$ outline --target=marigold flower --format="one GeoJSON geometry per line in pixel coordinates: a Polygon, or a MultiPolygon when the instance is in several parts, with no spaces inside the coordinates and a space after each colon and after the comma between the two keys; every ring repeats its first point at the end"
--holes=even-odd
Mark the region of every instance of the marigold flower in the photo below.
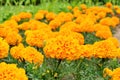
{"type": "Polygon", "coordinates": [[[94,48],[94,57],[101,58],[114,58],[118,57],[118,53],[119,54],[117,50],[116,45],[114,44],[115,43],[111,41],[113,40],[108,39],[107,40],[99,41],[100,42],[95,42],[93,46],[94,48]]]}
{"type": "Polygon", "coordinates": [[[4,39],[6,40],[8,44],[12,45],[16,45],[20,43],[21,41],[22,43],[22,39],[21,35],[15,32],[9,32],[4,39]]]}
{"type": "Polygon", "coordinates": [[[46,20],[50,20],[48,21],[55,19],[56,18],[56,14],[52,12],[48,12],[50,13],[47,13],[45,17],[48,19],[46,20]]]}
{"type": "Polygon", "coordinates": [[[7,42],[0,37],[0,58],[4,58],[8,56],[9,46],[7,42]]]}
{"type": "Polygon", "coordinates": [[[16,21],[17,22],[18,22],[22,19],[17,15],[14,15],[10,18],[16,21]]]}
{"type": "Polygon", "coordinates": [[[44,50],[46,57],[51,58],[64,59],[71,60],[75,60],[80,58],[81,56],[80,52],[79,41],[78,40],[71,37],[72,36],[65,37],[67,36],[60,36],[62,35],[55,37],[57,38],[52,38],[46,41],[46,46],[45,44],[44,50]]]}
{"type": "Polygon", "coordinates": [[[17,27],[22,30],[26,30],[30,29],[30,23],[29,22],[25,22],[21,24],[17,27]]]}
{"type": "Polygon", "coordinates": [[[41,65],[43,63],[44,55],[43,57],[42,53],[38,52],[35,48],[29,46],[23,49],[22,50],[20,53],[22,56],[20,57],[31,63],[38,64],[36,65],[41,65]]]}
{"type": "Polygon", "coordinates": [[[119,76],[120,72],[120,68],[117,68],[112,71],[110,69],[106,68],[104,69],[104,73],[110,76],[111,76],[111,80],[119,80],[120,78],[120,74],[119,76]]]}
{"type": "Polygon", "coordinates": [[[30,19],[32,16],[32,14],[28,12],[22,12],[18,14],[18,17],[20,17],[20,19],[30,19]]]}
{"type": "Polygon", "coordinates": [[[42,13],[36,13],[34,17],[36,20],[40,20],[44,18],[44,14],[42,13]]]}
{"type": "Polygon", "coordinates": [[[84,4],[81,4],[80,6],[82,10],[86,10],[87,8],[88,7],[84,4]]]}
{"type": "Polygon", "coordinates": [[[23,48],[24,50],[24,45],[20,43],[20,44],[17,45],[19,46],[15,46],[10,49],[10,54],[11,54],[13,58],[18,59],[20,59],[22,56],[21,52],[23,48]]]}
{"type": "Polygon", "coordinates": [[[111,8],[112,8],[112,3],[111,2],[107,2],[105,5],[106,7],[111,8]]]}
{"type": "Polygon", "coordinates": [[[58,35],[67,36],[65,37],[69,36],[73,37],[73,38],[78,40],[80,42],[78,43],[82,45],[83,43],[84,45],[84,36],[81,34],[76,32],[70,31],[60,31],[58,35]]]}
{"type": "Polygon", "coordinates": [[[26,42],[31,46],[43,47],[44,43],[45,40],[51,37],[48,36],[51,36],[49,35],[53,33],[46,31],[43,29],[44,30],[40,29],[42,30],[29,30],[25,32],[26,38],[26,42]]]}
{"type": "Polygon", "coordinates": [[[29,62],[32,63],[39,65],[42,64],[44,56],[34,48],[29,46],[28,47],[24,47],[23,44],[19,44],[18,46],[15,46],[11,48],[10,52],[11,54],[14,58],[19,60],[24,59],[24,60],[29,62]]]}
{"type": "Polygon", "coordinates": [[[5,62],[1,62],[0,65],[0,79],[3,80],[28,80],[28,78],[26,74],[25,75],[25,70],[22,68],[18,68],[16,64],[6,64],[5,62]]]}
{"type": "Polygon", "coordinates": [[[120,8],[115,11],[117,12],[115,13],[120,14],[120,8]]]}
{"type": "Polygon", "coordinates": [[[75,32],[80,32],[81,28],[80,29],[79,25],[74,22],[67,22],[61,26],[60,29],[62,31],[67,31],[65,30],[69,31],[67,30],[75,32]]]}

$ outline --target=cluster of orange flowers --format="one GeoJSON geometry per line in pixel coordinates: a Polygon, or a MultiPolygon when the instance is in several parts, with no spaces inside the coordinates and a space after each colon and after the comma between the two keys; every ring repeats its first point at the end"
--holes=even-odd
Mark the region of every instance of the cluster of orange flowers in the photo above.
{"type": "Polygon", "coordinates": [[[25,75],[25,70],[21,68],[18,68],[16,64],[6,64],[5,62],[1,62],[0,65],[0,80],[28,80],[28,78],[26,74],[25,75]]]}
{"type": "Polygon", "coordinates": [[[79,44],[79,40],[69,35],[68,37],[66,36],[60,35],[55,38],[52,38],[46,41],[46,46],[44,48],[45,55],[48,57],[62,59],[72,60],[79,59],[81,57],[92,58],[90,57],[101,58],[120,58],[120,48],[118,48],[119,44],[118,40],[117,39],[112,37],[102,41],[96,42],[92,45],[87,44],[85,45],[81,45],[79,44]]]}
{"type": "Polygon", "coordinates": [[[42,64],[44,56],[34,48],[29,46],[28,47],[24,47],[23,44],[19,44],[18,46],[15,46],[11,48],[10,53],[11,54],[13,58],[20,60],[24,60],[23,59],[31,63],[38,64],[38,65],[42,64]]]}
{"type": "Polygon", "coordinates": [[[111,79],[109,80],[119,80],[120,78],[120,74],[119,76],[120,72],[120,68],[117,68],[113,70],[113,71],[108,68],[105,68],[104,71],[104,77],[108,76],[107,75],[111,77],[111,79]]]}
{"type": "Polygon", "coordinates": [[[0,58],[4,58],[8,56],[9,46],[7,42],[0,37],[0,58]]]}

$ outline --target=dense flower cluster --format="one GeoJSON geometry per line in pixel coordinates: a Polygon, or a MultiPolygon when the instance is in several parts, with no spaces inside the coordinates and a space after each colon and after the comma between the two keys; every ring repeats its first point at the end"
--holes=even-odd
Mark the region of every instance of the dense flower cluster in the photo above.
{"type": "Polygon", "coordinates": [[[0,37],[0,58],[4,58],[8,56],[9,46],[7,42],[0,37]]]}
{"type": "Polygon", "coordinates": [[[25,70],[21,68],[18,68],[16,64],[6,64],[5,62],[1,62],[0,65],[0,80],[28,80],[28,78],[26,74],[25,75],[25,70]]]}
{"type": "Polygon", "coordinates": [[[105,68],[104,71],[104,77],[108,76],[107,75],[111,77],[111,79],[109,80],[119,80],[120,78],[120,74],[119,76],[120,72],[120,68],[117,68],[113,70],[113,71],[108,68],[105,68]]]}
{"type": "Polygon", "coordinates": [[[6,21],[2,24],[0,26],[0,37],[4,38],[8,43],[8,44],[12,45],[16,45],[20,43],[22,40],[22,38],[20,34],[19,35],[18,24],[15,20],[9,20],[7,21],[6,21]]]}
{"type": "Polygon", "coordinates": [[[47,41],[46,42],[46,46],[44,48],[45,55],[48,57],[60,59],[74,60],[80,58],[80,54],[81,56],[80,52],[79,41],[78,40],[71,37],[72,36],[66,37],[68,36],[60,36],[62,35],[55,37],[57,38],[52,38],[47,41]]]}
{"type": "Polygon", "coordinates": [[[38,64],[38,65],[42,64],[44,56],[43,58],[43,55],[34,48],[29,46],[28,47],[24,47],[23,44],[19,44],[18,46],[15,46],[11,48],[10,53],[13,57],[19,60],[23,60],[23,59],[31,63],[38,64]]]}

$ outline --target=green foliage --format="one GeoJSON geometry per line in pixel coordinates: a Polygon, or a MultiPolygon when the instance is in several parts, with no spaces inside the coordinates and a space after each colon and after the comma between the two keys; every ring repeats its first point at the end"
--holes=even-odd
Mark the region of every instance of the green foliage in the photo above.
{"type": "Polygon", "coordinates": [[[15,6],[20,5],[37,5],[45,3],[55,2],[59,2],[57,3],[62,2],[64,3],[65,2],[72,4],[72,6],[73,6],[83,3],[87,4],[89,6],[96,5],[105,4],[106,2],[110,2],[114,4],[115,5],[120,5],[119,0],[0,0],[0,4],[1,6],[4,5],[10,5],[8,6],[13,5],[17,5],[15,6]]]}

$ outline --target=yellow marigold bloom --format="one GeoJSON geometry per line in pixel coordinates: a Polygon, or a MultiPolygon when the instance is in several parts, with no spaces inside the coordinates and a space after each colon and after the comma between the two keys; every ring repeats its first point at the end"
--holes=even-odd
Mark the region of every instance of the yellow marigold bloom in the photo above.
{"type": "Polygon", "coordinates": [[[19,44],[18,46],[15,46],[11,48],[10,53],[14,58],[19,60],[24,59],[26,60],[24,61],[27,61],[31,63],[38,64],[38,65],[42,64],[44,56],[34,48],[29,46],[28,47],[24,47],[23,44],[19,44]]]}
{"type": "Polygon", "coordinates": [[[56,13],[51,12],[47,13],[45,17],[48,19],[46,20],[50,20],[48,21],[55,19],[55,17],[58,15],[54,14],[56,13]]]}
{"type": "Polygon", "coordinates": [[[111,79],[109,80],[120,80],[120,74],[119,76],[120,72],[120,68],[117,68],[112,71],[110,69],[106,68],[105,67],[104,71],[107,75],[111,76],[111,79]]]}
{"type": "Polygon", "coordinates": [[[25,75],[25,70],[22,68],[18,68],[16,64],[8,64],[4,62],[1,62],[0,65],[0,79],[3,80],[28,80],[28,78],[26,74],[25,75]]]}
{"type": "Polygon", "coordinates": [[[112,43],[113,41],[113,43],[116,47],[117,49],[120,45],[120,43],[118,39],[114,37],[111,37],[106,40],[110,40],[112,43]]]}
{"type": "Polygon", "coordinates": [[[84,4],[81,4],[80,6],[82,10],[86,10],[87,8],[88,7],[84,4]]]}
{"type": "Polygon", "coordinates": [[[115,13],[120,14],[120,8],[115,11],[117,12],[115,13]]]}
{"type": "Polygon", "coordinates": [[[95,42],[93,46],[94,48],[94,57],[101,58],[116,58],[117,57],[119,53],[117,51],[116,45],[109,39],[101,41],[98,42],[95,42]]]}
{"type": "Polygon", "coordinates": [[[103,76],[106,77],[108,75],[110,76],[114,73],[108,68],[104,68],[103,72],[103,76]]]}
{"type": "Polygon", "coordinates": [[[72,10],[72,6],[67,6],[68,11],[69,10],[72,10]]]}
{"type": "Polygon", "coordinates": [[[95,34],[96,36],[101,38],[102,39],[106,39],[112,37],[112,33],[111,30],[106,30],[108,31],[103,30],[103,32],[101,29],[99,32],[98,30],[95,34]]]}
{"type": "Polygon", "coordinates": [[[18,17],[20,17],[20,19],[30,19],[32,16],[32,14],[28,12],[22,12],[18,14],[18,17]]]}
{"type": "Polygon", "coordinates": [[[12,20],[6,20],[3,24],[4,27],[17,28],[18,28],[18,23],[14,20],[10,19],[12,20]]]}
{"type": "Polygon", "coordinates": [[[44,29],[42,30],[43,29],[39,30],[29,30],[25,32],[26,38],[26,42],[31,46],[43,47],[44,43],[45,40],[48,39],[51,33],[51,32],[44,31],[44,29]]]}
{"type": "Polygon", "coordinates": [[[21,58],[23,58],[27,61],[31,63],[37,64],[40,65],[44,62],[43,61],[44,55],[43,57],[42,53],[38,52],[35,48],[29,46],[23,49],[22,50],[20,53],[22,55],[21,58]]]}
{"type": "Polygon", "coordinates": [[[99,24],[95,24],[94,26],[96,33],[94,34],[98,37],[103,38],[101,39],[106,39],[112,37],[112,33],[109,27],[104,25],[102,25],[98,23],[99,24]]]}
{"type": "Polygon", "coordinates": [[[13,58],[18,59],[20,59],[22,57],[21,52],[23,48],[24,50],[24,45],[22,44],[17,45],[19,46],[15,46],[10,49],[10,54],[11,54],[13,58]]]}
{"type": "Polygon", "coordinates": [[[44,14],[42,13],[38,13],[40,12],[36,13],[34,17],[36,20],[40,20],[44,18],[44,14]]]}
{"type": "Polygon", "coordinates": [[[99,12],[97,15],[98,19],[101,19],[106,17],[106,13],[104,12],[99,12]]]}
{"type": "Polygon", "coordinates": [[[80,45],[80,50],[82,57],[89,58],[93,57],[93,45],[88,44],[86,45],[80,45]]]}
{"type": "Polygon", "coordinates": [[[63,23],[58,19],[53,19],[55,20],[50,21],[49,25],[51,29],[55,29],[59,27],[61,27],[59,26],[63,23]]]}
{"type": "Polygon", "coordinates": [[[82,13],[79,9],[78,7],[74,7],[72,11],[73,11],[74,18],[75,17],[77,17],[81,15],[82,13]]]}
{"type": "Polygon", "coordinates": [[[4,39],[6,40],[9,45],[16,45],[20,43],[21,41],[22,43],[22,39],[21,35],[15,32],[11,32],[11,30],[6,36],[4,39]]]}
{"type": "Polygon", "coordinates": [[[111,2],[107,2],[105,5],[106,7],[111,8],[112,8],[112,3],[111,2]]]}
{"type": "Polygon", "coordinates": [[[79,25],[80,29],[80,32],[94,32],[94,21],[89,20],[91,19],[86,19],[85,21],[81,22],[80,27],[79,25]]]}
{"type": "Polygon", "coordinates": [[[3,40],[0,36],[0,58],[4,58],[8,56],[9,46],[5,40],[3,40]]]}
{"type": "Polygon", "coordinates": [[[75,60],[80,58],[81,56],[80,52],[79,41],[78,40],[71,37],[72,36],[66,36],[68,37],[64,36],[60,36],[62,35],[58,36],[55,38],[48,39],[46,42],[46,44],[44,48],[44,50],[46,57],[51,58],[64,59],[71,60],[75,60]]]}
{"type": "Polygon", "coordinates": [[[22,19],[17,15],[14,15],[10,18],[16,21],[17,22],[18,22],[22,19]]]}
{"type": "Polygon", "coordinates": [[[86,16],[86,14],[82,14],[76,18],[75,21],[75,22],[79,24],[85,20],[86,16]]]}
{"type": "Polygon", "coordinates": [[[83,43],[84,45],[84,36],[81,34],[76,32],[70,31],[60,31],[58,35],[67,36],[65,37],[69,36],[73,37],[73,38],[78,40],[80,42],[78,43],[82,45],[83,43]]]}
{"type": "Polygon", "coordinates": [[[116,27],[120,22],[120,19],[118,17],[114,16],[111,18],[111,25],[112,27],[116,27]]]}
{"type": "Polygon", "coordinates": [[[44,29],[46,32],[46,30],[50,31],[51,30],[49,26],[43,22],[42,22],[35,20],[30,20],[29,23],[30,29],[33,30],[39,30],[44,29]]]}
{"type": "Polygon", "coordinates": [[[110,17],[106,17],[100,20],[100,24],[108,26],[112,25],[111,24],[111,18],[110,17]]]}
{"type": "Polygon", "coordinates": [[[72,21],[72,20],[74,17],[72,13],[66,13],[64,17],[62,18],[64,18],[64,22],[68,22],[72,21]]]}
{"type": "Polygon", "coordinates": [[[79,25],[74,22],[70,21],[72,22],[67,22],[60,27],[61,32],[62,31],[65,31],[68,30],[66,31],[70,30],[68,31],[80,32],[81,28],[80,29],[79,25]]]}
{"type": "Polygon", "coordinates": [[[116,10],[120,8],[118,7],[120,6],[116,5],[112,7],[116,10]]]}
{"type": "Polygon", "coordinates": [[[17,27],[22,30],[26,30],[30,29],[30,23],[29,22],[25,22],[21,24],[17,27]]]}

